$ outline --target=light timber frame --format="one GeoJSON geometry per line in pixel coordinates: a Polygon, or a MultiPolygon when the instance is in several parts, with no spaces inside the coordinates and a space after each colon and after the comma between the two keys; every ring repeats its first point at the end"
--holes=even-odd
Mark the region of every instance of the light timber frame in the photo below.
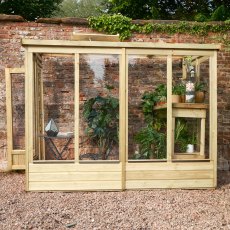
{"type": "Polygon", "coordinates": [[[25,74],[25,69],[24,67],[22,68],[6,68],[5,70],[6,90],[6,103],[7,123],[7,161],[8,163],[7,170],[21,170],[25,169],[25,149],[14,149],[13,144],[13,118],[12,105],[13,107],[12,98],[12,74],[25,74]]]}
{"type": "MultiPolygon", "coordinates": [[[[25,62],[26,70],[26,91],[25,91],[26,103],[26,190],[31,191],[54,191],[63,190],[67,191],[82,190],[87,190],[91,191],[100,190],[146,189],[157,188],[214,188],[217,184],[217,71],[217,52],[220,48],[220,45],[208,44],[177,44],[133,42],[104,42],[45,40],[35,40],[23,39],[22,44],[26,50],[26,58],[25,62]],[[79,104],[78,106],[79,92],[79,54],[86,54],[118,54],[120,67],[119,80],[120,120],[119,141],[119,161],[113,162],[103,162],[99,161],[89,162],[83,162],[79,161],[78,152],[79,104]],[[37,128],[33,125],[34,119],[34,113],[33,108],[38,102],[33,98],[35,85],[38,77],[36,73],[36,54],[39,60],[39,54],[43,54],[74,55],[75,65],[75,161],[71,162],[33,162],[33,156],[34,146],[36,145],[35,141],[32,137],[37,128]],[[128,149],[127,145],[128,137],[128,103],[127,99],[128,85],[128,71],[127,56],[128,54],[163,55],[167,58],[167,158],[165,162],[148,162],[137,161],[133,162],[129,161],[127,155],[128,149]],[[209,59],[210,95],[209,101],[210,101],[210,139],[209,159],[178,161],[172,160],[172,144],[173,116],[171,95],[172,89],[172,63],[174,55],[180,56],[188,56],[207,57],[205,60],[209,59]]],[[[41,123],[42,130],[45,125],[41,123]]]]}

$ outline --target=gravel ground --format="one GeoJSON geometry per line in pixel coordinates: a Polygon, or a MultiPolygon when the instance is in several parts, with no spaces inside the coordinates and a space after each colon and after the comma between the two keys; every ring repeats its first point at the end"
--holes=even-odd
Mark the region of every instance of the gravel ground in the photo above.
{"type": "Polygon", "coordinates": [[[219,184],[217,190],[183,190],[179,189],[165,190],[132,191],[116,192],[80,192],[64,193],[60,192],[50,193],[36,193],[24,191],[25,178],[23,173],[0,173],[0,230],[29,229],[76,229],[80,230],[103,229],[140,229],[138,230],[165,229],[230,229],[230,171],[219,172],[219,184]]]}

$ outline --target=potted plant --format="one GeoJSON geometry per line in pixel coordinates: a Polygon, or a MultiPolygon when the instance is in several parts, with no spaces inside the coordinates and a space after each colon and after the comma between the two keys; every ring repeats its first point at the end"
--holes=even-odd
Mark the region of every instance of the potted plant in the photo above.
{"type": "Polygon", "coordinates": [[[197,144],[197,140],[195,132],[193,132],[191,136],[188,137],[188,142],[186,150],[186,153],[194,153],[194,148],[195,150],[194,145],[197,144]]]}
{"type": "Polygon", "coordinates": [[[204,103],[205,95],[205,83],[201,82],[197,82],[195,85],[195,103],[204,103]]]}
{"type": "Polygon", "coordinates": [[[185,85],[183,83],[179,83],[181,84],[178,84],[174,86],[173,85],[172,92],[172,103],[175,103],[184,102],[183,98],[185,97],[185,85]]]}
{"type": "Polygon", "coordinates": [[[167,89],[165,84],[161,84],[157,85],[157,86],[154,93],[155,93],[156,99],[156,105],[161,105],[166,103],[167,101],[167,89]]]}

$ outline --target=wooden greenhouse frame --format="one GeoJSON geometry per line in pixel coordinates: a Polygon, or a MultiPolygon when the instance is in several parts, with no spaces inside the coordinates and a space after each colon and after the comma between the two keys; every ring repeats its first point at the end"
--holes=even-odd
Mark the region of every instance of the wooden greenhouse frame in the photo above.
{"type": "MultiPolygon", "coordinates": [[[[68,191],[83,190],[91,191],[104,190],[144,189],[161,188],[214,188],[217,184],[217,53],[220,48],[218,44],[179,44],[157,43],[135,42],[116,42],[82,41],[42,40],[35,40],[23,39],[22,44],[26,51],[25,70],[25,106],[26,112],[25,116],[26,126],[26,190],[31,191],[68,191]],[[89,161],[83,162],[79,160],[78,152],[79,144],[78,138],[79,120],[79,55],[82,54],[119,54],[119,104],[120,108],[119,113],[119,160],[105,161],[89,161]],[[128,87],[128,69],[127,56],[133,54],[142,55],[165,55],[167,62],[167,109],[167,160],[158,162],[138,160],[134,161],[128,159],[128,87]],[[74,142],[75,148],[75,161],[49,161],[47,160],[33,161],[33,153],[36,140],[32,138],[37,129],[44,129],[44,124],[37,119],[34,127],[34,115],[39,106],[34,97],[34,90],[39,90],[37,87],[40,74],[40,60],[42,54],[74,55],[75,77],[75,112],[74,116],[75,124],[74,142]],[[209,134],[210,139],[209,152],[209,158],[204,158],[200,157],[191,159],[183,158],[174,158],[172,145],[175,114],[183,114],[185,110],[178,109],[176,113],[172,104],[171,91],[172,93],[172,62],[175,55],[179,56],[192,55],[198,58],[193,61],[198,64],[204,60],[209,60],[209,76],[210,80],[209,107],[209,117],[210,121],[209,134]],[[36,107],[34,112],[33,108],[35,103],[36,107]]],[[[204,118],[202,108],[198,108],[193,110],[192,114],[198,114],[197,117],[204,118]]]]}

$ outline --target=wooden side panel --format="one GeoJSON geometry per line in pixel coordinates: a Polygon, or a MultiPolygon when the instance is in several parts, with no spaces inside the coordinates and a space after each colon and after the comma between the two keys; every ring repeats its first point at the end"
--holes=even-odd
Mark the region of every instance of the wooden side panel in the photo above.
{"type": "Polygon", "coordinates": [[[33,163],[29,164],[29,169],[30,173],[46,173],[50,172],[52,173],[59,172],[57,173],[66,172],[112,172],[121,171],[121,164],[83,164],[72,163],[64,164],[53,163],[47,164],[31,164],[33,163]]]}
{"type": "Polygon", "coordinates": [[[32,191],[77,191],[75,190],[84,191],[91,191],[104,190],[102,191],[109,190],[120,190],[121,188],[121,182],[119,181],[73,181],[69,182],[31,182],[29,185],[29,190],[32,191]]]}
{"type": "Polygon", "coordinates": [[[213,182],[213,172],[214,166],[212,161],[208,162],[196,162],[166,163],[144,163],[140,164],[136,163],[132,164],[132,163],[128,164],[126,168],[126,189],[141,189],[164,188],[212,188],[216,186],[213,182]]]}
{"type": "Polygon", "coordinates": [[[25,169],[25,150],[12,150],[12,168],[10,169],[15,170],[20,170],[25,169]]]}
{"type": "MultiPolygon", "coordinates": [[[[78,164],[74,163],[64,164],[55,164],[50,163],[48,164],[29,164],[29,191],[61,191],[87,190],[91,191],[104,190],[123,190],[121,177],[122,173],[122,163],[110,164],[78,164]]],[[[215,187],[213,181],[213,172],[214,166],[212,161],[208,162],[169,163],[165,162],[159,163],[154,162],[150,163],[126,163],[126,184],[125,189],[141,189],[164,188],[211,188],[215,187]]]]}
{"type": "Polygon", "coordinates": [[[137,189],[142,188],[142,189],[161,188],[184,188],[189,189],[200,188],[213,188],[213,180],[211,179],[196,179],[190,180],[186,179],[186,180],[144,180],[137,180],[127,181],[126,188],[129,189],[137,189]]]}
{"type": "Polygon", "coordinates": [[[121,163],[115,164],[81,164],[72,163],[68,164],[29,164],[29,191],[61,191],[88,190],[92,191],[99,190],[122,190],[121,173],[121,163]]]}

